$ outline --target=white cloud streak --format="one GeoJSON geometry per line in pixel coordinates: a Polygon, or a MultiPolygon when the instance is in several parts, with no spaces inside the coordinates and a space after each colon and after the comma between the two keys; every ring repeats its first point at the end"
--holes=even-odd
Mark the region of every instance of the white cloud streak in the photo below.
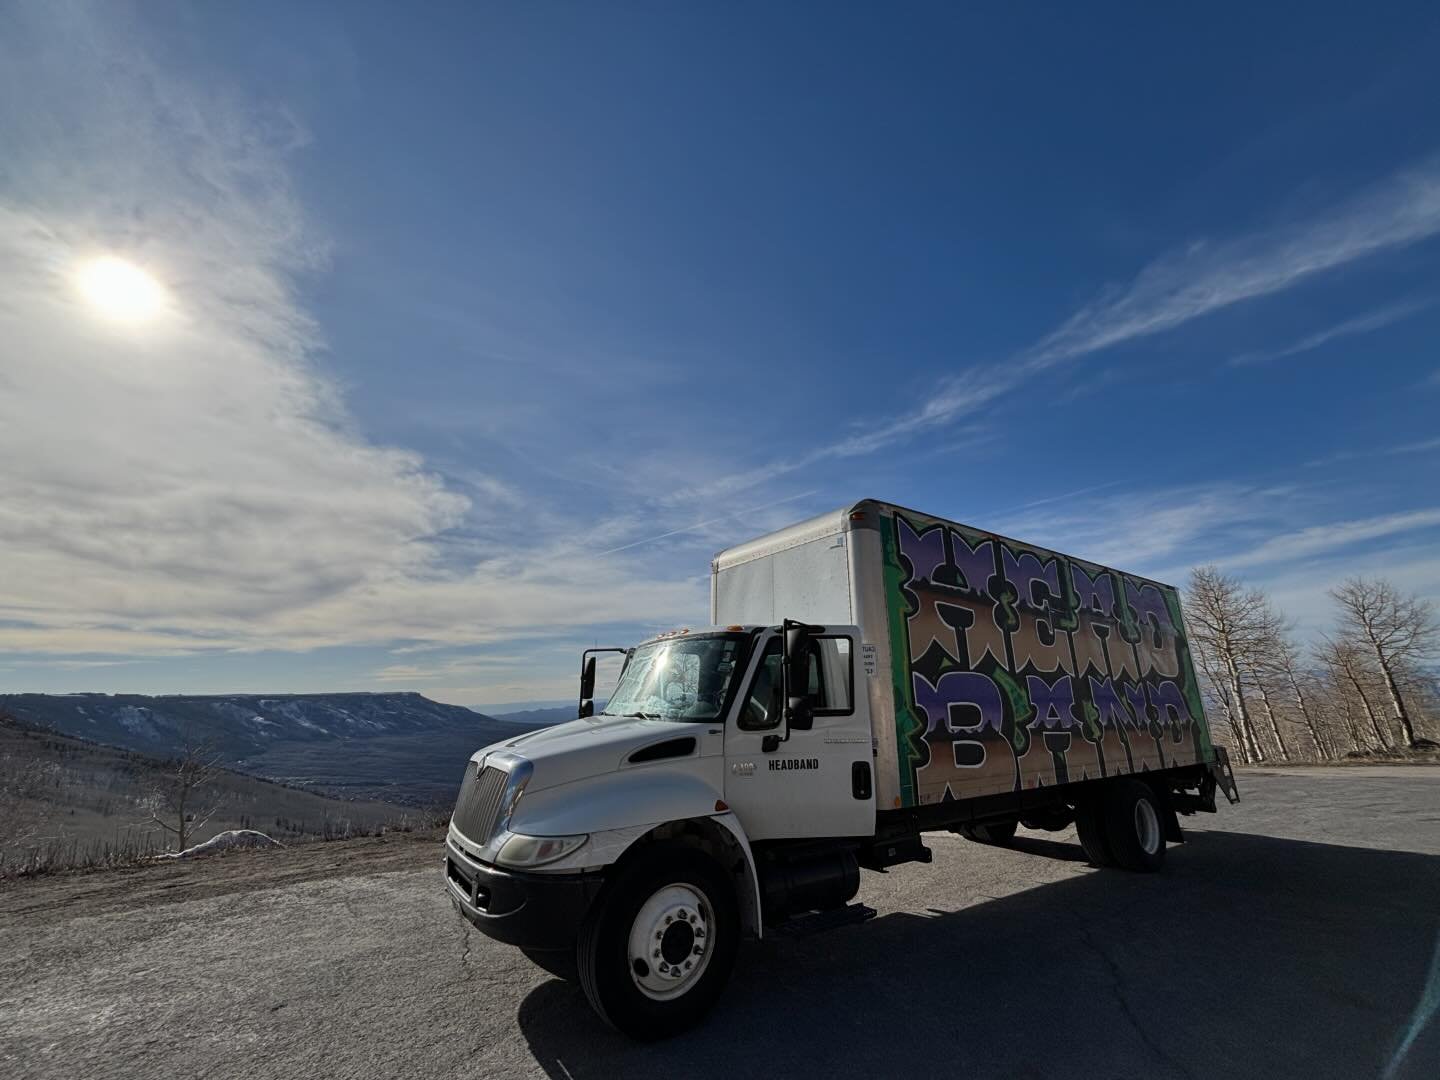
{"type": "MultiPolygon", "coordinates": [[[[705,493],[748,488],[772,476],[825,460],[873,453],[928,430],[977,414],[1056,365],[1174,329],[1224,309],[1271,295],[1379,254],[1416,244],[1440,233],[1440,158],[1432,158],[1370,187],[1306,220],[1218,242],[1202,241],[1150,263],[1126,286],[1112,287],[1047,334],[1000,363],[976,365],[941,380],[920,396],[918,409],[869,422],[861,433],[821,446],[795,458],[729,477],[705,489],[705,493]]],[[[1369,331],[1418,311],[1431,301],[1418,301],[1378,312],[1349,326],[1335,327],[1291,348],[1296,353],[1343,334],[1369,331]]]]}
{"type": "Polygon", "coordinates": [[[1289,357],[1317,349],[1337,339],[1369,333],[1392,325],[1433,305],[1434,300],[1421,299],[1401,302],[1383,307],[1367,314],[1352,318],[1305,337],[1286,347],[1274,351],[1243,353],[1229,360],[1231,366],[1246,366],[1289,357]]]}
{"type": "Polygon", "coordinates": [[[1440,508],[1435,508],[1320,524],[1274,536],[1249,550],[1225,556],[1214,561],[1226,569],[1298,561],[1350,548],[1358,544],[1440,526],[1440,508]]]}
{"type": "Polygon", "coordinates": [[[1347,461],[1379,457],[1399,456],[1440,451],[1440,437],[1383,447],[1351,451],[1343,451],[1306,462],[1305,466],[1310,468],[1322,467],[1347,461]]]}

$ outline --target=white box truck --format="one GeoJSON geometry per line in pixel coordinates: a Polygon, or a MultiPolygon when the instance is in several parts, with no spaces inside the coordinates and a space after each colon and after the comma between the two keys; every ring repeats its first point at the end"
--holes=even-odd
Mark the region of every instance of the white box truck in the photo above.
{"type": "Polygon", "coordinates": [[[1177,815],[1214,811],[1217,788],[1238,799],[1226,754],[1211,742],[1175,589],[1157,582],[885,503],[867,500],[723,551],[712,561],[711,627],[671,631],[626,649],[618,682],[601,712],[593,711],[596,650],[582,657],[579,718],[483,748],[467,765],[445,845],[445,885],[458,911],[488,936],[519,947],[548,970],[573,969],[594,1009],[615,1028],[639,1038],[659,1038],[695,1022],[714,1003],[731,971],[742,936],[761,937],[786,923],[820,928],[865,920],[875,912],[854,901],[861,872],[931,860],[922,834],[946,829],[981,843],[1006,844],[1018,827],[1059,831],[1073,824],[1094,865],[1155,872],[1181,834],[1177,815]]]}

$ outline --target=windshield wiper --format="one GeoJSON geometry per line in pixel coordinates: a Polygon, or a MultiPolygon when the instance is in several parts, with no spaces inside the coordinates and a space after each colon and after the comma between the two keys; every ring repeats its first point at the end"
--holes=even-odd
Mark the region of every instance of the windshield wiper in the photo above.
{"type": "Polygon", "coordinates": [[[619,715],[626,718],[639,718],[649,720],[660,719],[659,714],[648,714],[642,711],[620,714],[619,715]]]}

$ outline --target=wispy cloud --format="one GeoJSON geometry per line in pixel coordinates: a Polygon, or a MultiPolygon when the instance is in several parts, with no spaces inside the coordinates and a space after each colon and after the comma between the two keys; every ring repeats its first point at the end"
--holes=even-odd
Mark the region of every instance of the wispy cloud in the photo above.
{"type": "Polygon", "coordinates": [[[1421,510],[1320,524],[1274,536],[1248,550],[1224,556],[1214,561],[1227,568],[1240,568],[1305,559],[1349,548],[1358,544],[1440,526],[1440,509],[1421,510]]]}
{"type": "MultiPolygon", "coordinates": [[[[1128,285],[1111,287],[1052,331],[998,363],[972,365],[938,382],[916,398],[923,403],[914,410],[865,423],[864,433],[820,446],[786,464],[773,464],[727,478],[711,489],[729,491],[759,483],[778,469],[787,470],[828,459],[873,453],[928,430],[978,413],[1057,365],[1176,328],[1235,305],[1273,295],[1367,258],[1416,244],[1440,233],[1440,158],[1430,158],[1304,220],[1219,241],[1199,241],[1146,265],[1128,285]]],[[[1343,334],[1365,332],[1418,311],[1431,301],[1413,301],[1372,315],[1327,332],[1292,347],[1297,352],[1343,334]]]]}
{"type": "Polygon", "coordinates": [[[1306,462],[1305,466],[1311,468],[1321,467],[1352,460],[1426,453],[1440,450],[1440,437],[1388,446],[1349,451],[1342,451],[1306,462]]]}
{"type": "Polygon", "coordinates": [[[1246,366],[1288,357],[1317,349],[1336,339],[1372,332],[1396,323],[1433,305],[1433,299],[1418,299],[1393,304],[1344,321],[1305,337],[1279,350],[1244,353],[1231,358],[1229,364],[1233,366],[1246,366]]]}
{"type": "Polygon", "coordinates": [[[1252,583],[1275,589],[1284,609],[1313,629],[1331,616],[1326,588],[1354,573],[1392,577],[1405,588],[1434,593],[1439,565],[1433,540],[1440,525],[1440,508],[1355,517],[1334,517],[1336,506],[1318,490],[1221,483],[1177,487],[1086,498],[1077,506],[1060,506],[1029,512],[996,523],[1000,531],[1183,586],[1193,566],[1212,563],[1245,576],[1252,583]],[[1295,521],[1311,522],[1296,529],[1295,521]]]}
{"type": "Polygon", "coordinates": [[[1311,278],[1384,251],[1408,246],[1440,233],[1440,161],[1433,159],[1399,174],[1306,221],[1218,243],[1201,242],[1147,266],[1128,287],[1116,290],[1087,306],[1023,353],[1021,358],[1031,365],[1044,366],[1174,328],[1230,306],[1286,290],[1311,278]]]}
{"type": "Polygon", "coordinates": [[[1286,512],[1294,512],[1303,499],[1294,489],[1226,483],[1186,485],[1088,498],[1004,516],[990,523],[998,531],[1097,562],[1157,576],[1162,580],[1184,572],[1184,562],[1177,569],[1176,560],[1212,561],[1221,553],[1274,532],[1286,512]]]}
{"type": "Polygon", "coordinates": [[[658,534],[631,541],[599,552],[599,556],[611,555],[681,535],[698,532],[720,523],[747,517],[761,511],[788,504],[813,496],[816,492],[812,489],[768,502],[761,505],[740,510],[703,521],[678,527],[658,534]]]}
{"type": "Polygon", "coordinates": [[[307,135],[286,112],[257,110],[222,90],[181,81],[149,61],[144,39],[109,6],[38,5],[17,10],[0,42],[0,176],[0,552],[7,580],[0,601],[0,647],[37,653],[144,656],[404,641],[460,644],[492,641],[522,632],[559,635],[585,624],[693,618],[706,610],[700,575],[676,579],[595,551],[571,519],[559,525],[507,485],[477,470],[462,477],[464,496],[412,452],[373,444],[360,433],[321,364],[325,342],[297,297],[300,277],[324,266],[325,253],[291,187],[288,160],[307,135]],[[163,317],[146,327],[118,328],[92,319],[72,283],[76,266],[98,253],[116,253],[142,264],[164,283],[171,301],[163,317]]]}

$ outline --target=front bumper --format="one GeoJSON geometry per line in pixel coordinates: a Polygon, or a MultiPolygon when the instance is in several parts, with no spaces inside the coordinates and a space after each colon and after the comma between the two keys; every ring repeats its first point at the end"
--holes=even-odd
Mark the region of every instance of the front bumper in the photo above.
{"type": "Polygon", "coordinates": [[[486,935],[504,943],[527,949],[544,950],[568,949],[574,945],[581,924],[604,881],[599,872],[549,874],[509,870],[475,860],[447,838],[444,870],[447,890],[458,911],[486,935]]]}

